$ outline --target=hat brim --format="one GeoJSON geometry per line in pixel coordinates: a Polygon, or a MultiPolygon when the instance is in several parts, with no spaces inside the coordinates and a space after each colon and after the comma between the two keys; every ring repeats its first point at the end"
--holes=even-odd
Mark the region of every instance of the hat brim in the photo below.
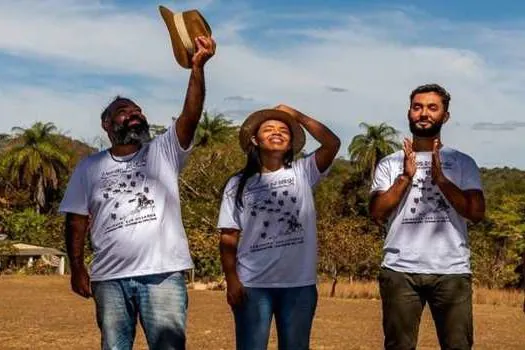
{"type": "MultiPolygon", "coordinates": [[[[192,54],[184,44],[176,24],[175,21],[175,13],[163,6],[159,6],[160,13],[167,27],[170,36],[173,53],[178,64],[184,68],[191,68],[192,54]]],[[[193,53],[196,49],[194,39],[199,36],[204,36],[211,37],[212,32],[210,26],[198,10],[191,10],[189,11],[182,12],[182,15],[187,32],[191,42],[193,53]]]]}
{"type": "Polygon", "coordinates": [[[305,144],[305,132],[299,123],[289,114],[283,111],[275,109],[265,109],[263,110],[257,111],[248,116],[241,126],[239,136],[240,145],[244,152],[247,153],[252,145],[251,139],[256,133],[262,123],[268,120],[278,120],[287,124],[291,130],[292,136],[292,145],[293,153],[296,154],[301,151],[305,144]]]}

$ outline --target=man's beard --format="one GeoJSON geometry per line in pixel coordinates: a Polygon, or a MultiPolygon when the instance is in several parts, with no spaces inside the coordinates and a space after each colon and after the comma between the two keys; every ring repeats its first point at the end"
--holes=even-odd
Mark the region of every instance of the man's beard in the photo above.
{"type": "Polygon", "coordinates": [[[113,124],[113,142],[118,145],[142,144],[150,141],[151,139],[149,131],[149,125],[146,120],[139,118],[141,117],[134,116],[120,124],[122,125],[113,124]],[[129,126],[130,122],[137,120],[140,123],[129,126]]]}
{"type": "Polygon", "coordinates": [[[431,127],[427,128],[420,128],[418,127],[416,122],[410,121],[409,124],[410,130],[413,135],[417,137],[426,138],[431,138],[437,136],[440,132],[443,125],[443,124],[444,123],[440,122],[433,123],[431,127]]]}

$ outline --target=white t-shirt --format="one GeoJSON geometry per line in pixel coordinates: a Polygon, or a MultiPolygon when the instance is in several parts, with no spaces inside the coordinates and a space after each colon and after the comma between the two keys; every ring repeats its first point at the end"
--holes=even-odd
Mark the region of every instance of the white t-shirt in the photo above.
{"type": "Polygon", "coordinates": [[[314,154],[305,158],[292,162],[292,166],[268,173],[257,174],[248,179],[243,192],[243,208],[239,209],[234,203],[240,176],[232,177],[226,185],[219,214],[218,227],[238,229],[241,233],[237,254],[237,271],[241,282],[247,287],[265,288],[280,287],[296,287],[316,284],[317,248],[316,214],[312,188],[320,179],[321,175],[317,167],[314,154]]]}
{"type": "MultiPolygon", "coordinates": [[[[398,207],[390,216],[387,226],[388,232],[384,245],[384,258],[382,266],[398,271],[410,273],[443,274],[470,273],[470,253],[466,220],[458,214],[437,186],[432,183],[432,152],[416,152],[417,170],[410,188],[398,207]]],[[[469,156],[451,148],[443,147],[440,151],[443,174],[462,190],[482,190],[480,172],[474,160],[469,156]]],[[[380,161],[376,170],[371,192],[388,190],[403,171],[404,151],[398,151],[380,161]]]]}
{"type": "Polygon", "coordinates": [[[135,154],[122,158],[114,157],[106,150],[88,157],[79,163],[70,180],[59,210],[64,213],[72,213],[92,216],[91,237],[94,254],[94,258],[91,267],[91,280],[98,281],[185,270],[193,267],[186,237],[181,218],[178,177],[190,150],[182,149],[176,136],[175,127],[170,127],[168,131],[146,144],[135,154]]]}

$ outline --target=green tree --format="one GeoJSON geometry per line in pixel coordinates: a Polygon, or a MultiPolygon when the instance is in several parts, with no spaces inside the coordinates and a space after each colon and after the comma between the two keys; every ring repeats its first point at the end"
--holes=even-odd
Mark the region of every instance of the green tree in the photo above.
{"type": "Polygon", "coordinates": [[[524,245],[525,221],[524,217],[525,211],[525,195],[514,195],[506,194],[500,198],[499,205],[495,206],[487,215],[487,219],[490,229],[488,235],[492,240],[493,253],[492,282],[498,286],[507,286],[515,284],[519,277],[515,271],[525,247],[524,245]]]}
{"type": "Polygon", "coordinates": [[[381,254],[381,241],[377,239],[377,235],[370,231],[377,231],[377,227],[371,226],[367,219],[361,218],[344,218],[333,220],[320,219],[318,224],[319,230],[318,235],[319,267],[319,271],[323,273],[328,273],[332,279],[331,297],[335,296],[336,288],[339,278],[343,275],[347,277],[352,281],[355,279],[370,279],[375,278],[380,268],[381,254]]]}
{"type": "Polygon", "coordinates": [[[351,159],[362,172],[369,172],[372,179],[378,162],[384,157],[402,148],[401,144],[397,141],[398,131],[384,122],[378,125],[372,125],[365,123],[360,123],[359,126],[365,130],[365,133],[354,136],[348,148],[348,151],[351,159]]]}
{"type": "Polygon", "coordinates": [[[207,111],[204,111],[202,118],[198,126],[196,133],[196,146],[206,146],[209,144],[216,142],[224,142],[232,134],[232,130],[236,129],[232,125],[232,121],[227,119],[223,114],[210,115],[207,111]]]}
{"type": "Polygon", "coordinates": [[[5,173],[7,179],[20,188],[26,188],[31,194],[31,198],[39,213],[46,206],[48,197],[51,191],[57,191],[59,188],[59,181],[63,175],[67,174],[68,170],[67,166],[69,158],[69,154],[58,146],[56,128],[53,123],[46,123],[38,122],[26,129],[18,127],[12,129],[15,135],[11,146],[7,147],[2,156],[1,167],[5,173]]]}
{"type": "Polygon", "coordinates": [[[244,156],[238,143],[227,142],[216,142],[213,147],[198,147],[191,154],[179,180],[183,223],[188,236],[191,254],[195,264],[195,273],[197,277],[216,277],[221,274],[221,269],[218,245],[219,239],[218,231],[216,227],[218,218],[219,209],[223,193],[223,188],[230,177],[244,165],[244,156]]]}
{"type": "Polygon", "coordinates": [[[0,219],[0,225],[4,233],[8,235],[10,241],[17,241],[30,244],[46,246],[64,250],[65,244],[63,234],[63,228],[64,218],[62,215],[40,214],[31,208],[27,208],[22,211],[7,213],[0,219]]]}

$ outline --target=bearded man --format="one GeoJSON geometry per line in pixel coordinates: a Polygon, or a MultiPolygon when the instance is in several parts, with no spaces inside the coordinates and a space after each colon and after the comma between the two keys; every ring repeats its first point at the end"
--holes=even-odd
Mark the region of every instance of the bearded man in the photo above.
{"type": "Polygon", "coordinates": [[[402,151],[397,152],[382,159],[376,169],[371,191],[370,212],[374,220],[386,224],[387,234],[384,245],[384,257],[379,277],[380,292],[382,300],[384,343],[386,349],[416,349],[420,319],[424,306],[428,303],[434,320],[441,349],[469,349],[473,346],[472,286],[467,226],[467,220],[478,222],[484,218],[485,203],[481,185],[479,168],[471,157],[454,149],[441,146],[441,128],[450,118],[449,108],[450,96],[444,88],[434,83],[418,87],[411,93],[408,117],[412,140],[405,139],[402,151]]]}
{"type": "Polygon", "coordinates": [[[88,157],[79,163],[72,176],[59,210],[66,213],[66,242],[71,271],[71,285],[74,292],[86,298],[93,297],[95,301],[97,323],[101,331],[101,348],[106,349],[132,349],[138,318],[143,328],[150,349],[184,349],[187,299],[184,271],[193,267],[186,235],[182,224],[178,182],[178,178],[190,151],[193,138],[202,113],[205,92],[204,65],[215,53],[215,42],[209,37],[198,37],[195,41],[197,50],[193,57],[186,98],[182,112],[165,133],[150,141],[148,122],[140,107],[130,99],[117,96],[101,114],[101,123],[111,142],[111,148],[88,157]],[[84,246],[88,225],[94,254],[90,274],[84,263],[84,246]]]}

